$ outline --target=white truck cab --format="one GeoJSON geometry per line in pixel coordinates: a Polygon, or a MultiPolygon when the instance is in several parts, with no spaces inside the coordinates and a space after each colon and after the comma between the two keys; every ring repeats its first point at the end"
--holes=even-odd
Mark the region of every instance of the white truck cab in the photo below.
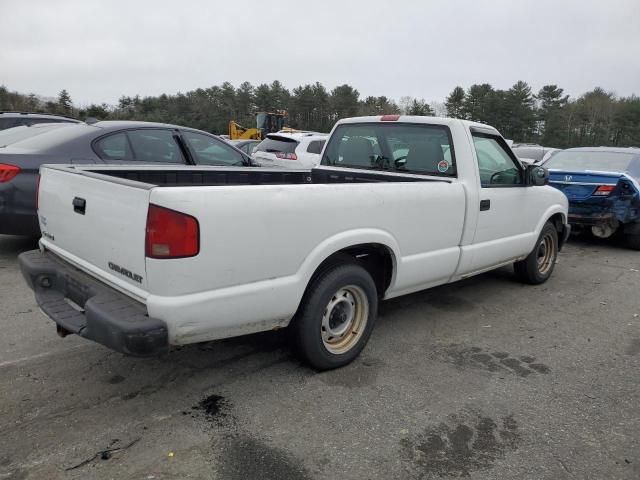
{"type": "Polygon", "coordinates": [[[511,263],[518,277],[529,284],[543,283],[551,276],[559,250],[569,234],[566,196],[547,184],[547,173],[541,166],[523,166],[497,131],[486,125],[454,119],[389,115],[339,120],[323,148],[321,166],[303,170],[220,167],[116,166],[42,166],[39,191],[40,249],[20,255],[21,268],[42,310],[56,322],[60,334],[75,333],[131,355],[156,355],[171,346],[211,340],[289,326],[304,358],[316,369],[336,368],[352,361],[365,346],[374,325],[379,301],[454,281],[511,263]]]}

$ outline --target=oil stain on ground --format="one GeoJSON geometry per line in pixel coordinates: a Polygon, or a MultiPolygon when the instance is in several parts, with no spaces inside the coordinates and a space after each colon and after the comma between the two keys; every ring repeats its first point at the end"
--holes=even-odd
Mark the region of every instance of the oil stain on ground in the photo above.
{"type": "Polygon", "coordinates": [[[414,478],[468,477],[472,472],[491,468],[496,461],[504,458],[507,453],[517,449],[520,441],[517,423],[511,415],[502,418],[499,423],[489,417],[474,413],[463,413],[465,414],[451,416],[447,422],[428,428],[416,435],[401,440],[401,450],[403,458],[408,464],[410,472],[414,478]]]}
{"type": "MultiPolygon", "coordinates": [[[[222,396],[218,395],[210,395],[201,400],[198,404],[192,407],[192,412],[191,416],[195,419],[196,413],[200,413],[212,424],[221,425],[234,418],[230,415],[231,404],[222,396]]],[[[182,413],[186,415],[189,413],[185,411],[182,413]]]]}
{"type": "Polygon", "coordinates": [[[217,470],[219,477],[231,480],[259,479],[264,480],[305,480],[311,477],[301,465],[302,462],[283,450],[268,445],[262,441],[244,434],[239,434],[223,439],[220,443],[221,450],[217,470]]]}
{"type": "Polygon", "coordinates": [[[472,367],[482,369],[491,372],[504,372],[514,373],[519,376],[526,377],[532,374],[548,374],[551,370],[546,364],[536,362],[536,357],[526,355],[514,356],[506,352],[497,351],[493,352],[486,351],[479,347],[463,347],[459,345],[452,345],[446,349],[445,356],[446,360],[452,362],[457,366],[462,368],[467,367],[472,367]]]}
{"type": "Polygon", "coordinates": [[[185,415],[191,414],[192,418],[204,417],[210,427],[214,427],[212,431],[212,449],[214,453],[214,466],[216,477],[231,480],[249,479],[272,480],[306,480],[310,477],[302,465],[302,461],[287,451],[271,445],[245,431],[241,424],[234,415],[232,403],[224,397],[220,395],[213,394],[206,397],[192,407],[191,412],[183,411],[185,415]]]}

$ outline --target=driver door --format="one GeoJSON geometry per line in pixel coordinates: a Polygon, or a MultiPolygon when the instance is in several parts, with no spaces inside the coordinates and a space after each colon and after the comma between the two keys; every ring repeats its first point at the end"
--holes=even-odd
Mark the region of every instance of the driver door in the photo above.
{"type": "Polygon", "coordinates": [[[487,269],[510,261],[530,252],[531,235],[535,236],[535,226],[531,220],[532,216],[533,189],[526,186],[524,170],[510,150],[501,136],[472,130],[472,137],[480,181],[480,188],[478,220],[472,248],[473,253],[469,272],[475,272],[487,269]]]}

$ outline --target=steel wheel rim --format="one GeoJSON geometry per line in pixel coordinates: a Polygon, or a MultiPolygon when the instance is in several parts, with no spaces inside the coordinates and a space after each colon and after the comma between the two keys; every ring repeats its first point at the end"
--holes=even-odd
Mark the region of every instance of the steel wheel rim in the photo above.
{"type": "Polygon", "coordinates": [[[321,335],[324,346],[331,354],[342,354],[347,352],[355,346],[362,336],[368,322],[369,310],[369,304],[368,299],[363,289],[355,285],[350,285],[341,288],[332,296],[323,312],[321,327],[321,335]]]}
{"type": "Polygon", "coordinates": [[[555,238],[550,234],[546,234],[538,246],[537,251],[537,264],[539,273],[543,275],[547,274],[552,267],[555,260],[555,254],[556,250],[555,245],[555,238]]]}

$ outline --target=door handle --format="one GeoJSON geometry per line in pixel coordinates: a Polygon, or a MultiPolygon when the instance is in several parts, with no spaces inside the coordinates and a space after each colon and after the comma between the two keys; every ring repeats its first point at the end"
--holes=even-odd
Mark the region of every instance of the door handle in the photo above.
{"type": "Polygon", "coordinates": [[[490,210],[490,199],[480,200],[480,211],[485,211],[490,210]]]}
{"type": "Polygon", "coordinates": [[[74,212],[83,215],[85,215],[86,209],[86,200],[82,198],[76,196],[73,200],[72,204],[74,209],[74,212]]]}

